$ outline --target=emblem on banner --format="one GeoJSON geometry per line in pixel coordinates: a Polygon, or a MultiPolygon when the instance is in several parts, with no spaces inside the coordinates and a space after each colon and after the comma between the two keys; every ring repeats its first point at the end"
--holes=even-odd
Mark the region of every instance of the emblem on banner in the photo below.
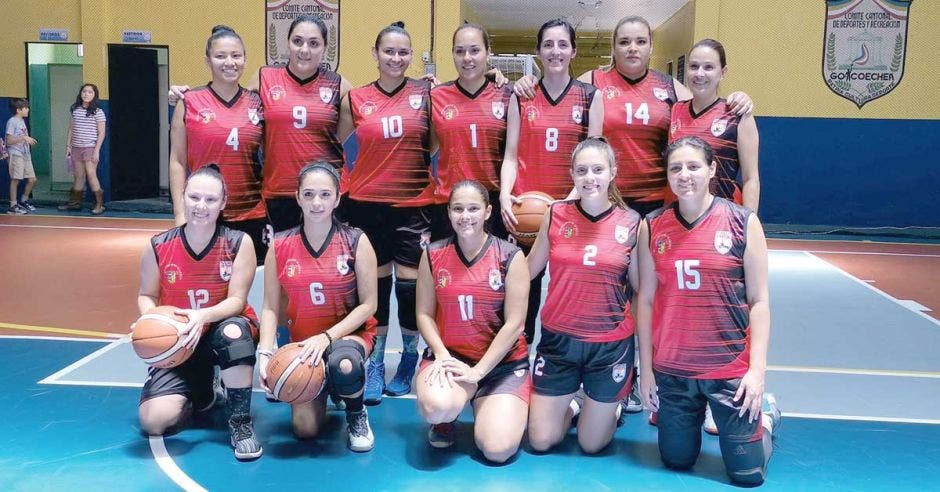
{"type": "Polygon", "coordinates": [[[495,118],[500,119],[504,118],[505,112],[505,104],[501,101],[492,101],[492,113],[495,118]]]}
{"type": "Polygon", "coordinates": [[[319,95],[322,102],[327,103],[331,102],[333,95],[333,89],[330,87],[319,87],[319,95]]]}
{"type": "Polygon", "coordinates": [[[907,42],[908,18],[911,0],[826,0],[827,9],[826,13],[822,69],[824,81],[834,93],[855,103],[859,109],[868,102],[888,94],[900,83],[904,72],[907,42]]]}
{"type": "Polygon", "coordinates": [[[417,110],[421,107],[423,98],[421,94],[410,94],[409,97],[409,104],[413,109],[417,110]]]}
{"type": "Polygon", "coordinates": [[[723,231],[719,230],[721,231],[716,231],[714,239],[714,244],[716,251],[723,255],[727,254],[731,250],[732,246],[732,235],[730,231],[723,231]]]}
{"type": "Polygon", "coordinates": [[[264,32],[266,59],[267,65],[286,65],[289,60],[289,42],[288,34],[292,22],[302,15],[316,18],[324,23],[327,35],[324,41],[325,47],[323,51],[321,66],[328,70],[337,71],[340,58],[340,32],[341,28],[340,15],[340,0],[266,0],[264,32]]]}

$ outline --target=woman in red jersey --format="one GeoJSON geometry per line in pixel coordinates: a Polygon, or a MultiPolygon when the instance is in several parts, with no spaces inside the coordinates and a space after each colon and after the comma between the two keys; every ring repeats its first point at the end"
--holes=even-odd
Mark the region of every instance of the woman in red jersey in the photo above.
{"type": "Polygon", "coordinates": [[[137,304],[141,314],[160,304],[178,307],[178,314],[188,318],[188,322],[181,334],[186,337],[186,345],[195,349],[193,355],[181,365],[167,369],[150,367],[141,395],[138,411],[142,430],[152,436],[168,434],[180,428],[193,411],[209,410],[221,396],[214,386],[214,365],[220,366],[226,394],[231,443],[237,460],[257,459],[262,453],[261,444],[255,436],[250,415],[251,390],[257,335],[257,321],[254,311],[245,304],[256,266],[251,238],[247,234],[216,223],[226,204],[226,187],[217,166],[209,165],[198,169],[190,175],[183,187],[182,205],[185,223],[153,237],[143,253],[140,270],[141,281],[137,304]]]}
{"type": "Polygon", "coordinates": [[[699,137],[684,137],[666,147],[668,181],[678,202],[648,215],[639,230],[640,288],[637,312],[641,367],[640,392],[645,405],[657,412],[660,457],[668,468],[684,470],[693,466],[701,449],[701,427],[708,403],[718,428],[720,448],[730,480],[743,485],[758,485],[763,483],[772,449],[772,434],[780,415],[771,396],[762,412],[762,401],[770,327],[766,242],[760,222],[752,210],[712,194],[709,186],[718,166],[710,146],[699,137]]]}
{"type": "Polygon", "coordinates": [[[206,63],[211,70],[212,81],[206,86],[188,90],[186,99],[178,104],[171,125],[171,144],[169,164],[170,190],[176,225],[185,223],[183,188],[187,174],[209,163],[217,163],[228,188],[227,204],[221,215],[226,225],[249,234],[255,247],[256,257],[259,262],[263,260],[266,249],[263,239],[266,224],[264,204],[261,200],[261,191],[259,154],[263,137],[261,102],[258,94],[239,86],[239,80],[246,64],[246,54],[242,38],[229,27],[220,25],[214,27],[206,45],[206,63]]]}
{"type": "Polygon", "coordinates": [[[374,439],[363,403],[365,376],[364,360],[372,349],[375,332],[376,288],[376,265],[375,254],[368,238],[361,230],[341,224],[333,216],[339,202],[339,173],[327,161],[317,161],[300,170],[295,198],[303,213],[303,225],[276,234],[265,261],[265,283],[259,351],[259,365],[262,383],[266,385],[267,366],[277,347],[276,334],[281,294],[287,297],[286,312],[291,341],[300,343],[305,347],[300,359],[310,365],[326,364],[326,389],[312,402],[291,405],[292,430],[301,439],[316,437],[326,420],[326,396],[334,392],[346,404],[347,444],[352,451],[363,452],[373,449],[374,439]]]}
{"type": "Polygon", "coordinates": [[[685,136],[696,136],[708,142],[714,151],[718,166],[713,185],[715,195],[745,206],[757,213],[759,204],[760,190],[758,167],[758,153],[759,139],[757,126],[752,114],[739,115],[718,93],[719,83],[727,74],[726,55],[722,44],[712,39],[705,39],[695,44],[688,54],[687,65],[687,75],[693,99],[677,104],[673,109],[669,139],[671,143],[685,136]]]}
{"type": "Polygon", "coordinates": [[[489,461],[503,463],[515,455],[526,427],[530,387],[528,349],[523,334],[528,283],[528,272],[524,257],[516,246],[487,232],[484,226],[492,211],[487,190],[477,181],[458,182],[452,187],[448,212],[454,233],[452,237],[432,243],[422,255],[418,281],[418,322],[421,332],[428,344],[416,382],[419,412],[431,426],[427,435],[432,447],[443,448],[454,444],[455,420],[469,401],[473,405],[475,443],[489,461]]]}
{"type": "Polygon", "coordinates": [[[369,84],[352,90],[342,103],[341,128],[355,128],[359,151],[351,170],[343,176],[342,192],[346,196],[343,215],[350,225],[361,228],[374,243],[378,264],[378,334],[375,348],[369,360],[366,404],[380,404],[383,392],[393,396],[409,393],[418,359],[417,347],[418,335],[415,317],[415,280],[422,247],[431,240],[431,211],[425,204],[407,203],[420,195],[430,184],[430,151],[432,147],[429,110],[430,82],[406,77],[413,56],[410,35],[398,21],[382,29],[376,37],[373,53],[378,65],[379,79],[369,84]],[[395,376],[386,387],[384,357],[388,325],[393,266],[395,275],[394,285],[403,350],[395,376]]]}
{"type": "Polygon", "coordinates": [[[527,258],[530,272],[541,271],[550,261],[552,272],[546,300],[541,313],[542,329],[533,371],[533,393],[529,419],[529,442],[537,451],[547,451],[564,438],[574,416],[578,415],[577,432],[580,448],[587,453],[598,453],[611,441],[620,416],[620,401],[630,393],[634,380],[634,322],[629,306],[637,280],[635,250],[640,215],[624,204],[614,181],[617,171],[613,148],[602,138],[589,138],[579,144],[573,153],[569,172],[579,198],[555,202],[544,218],[534,245],[527,258]]]}

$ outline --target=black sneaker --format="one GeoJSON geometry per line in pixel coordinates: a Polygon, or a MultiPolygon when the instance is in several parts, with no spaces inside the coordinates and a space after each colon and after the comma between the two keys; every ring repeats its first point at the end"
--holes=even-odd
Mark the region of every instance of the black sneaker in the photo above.
{"type": "Polygon", "coordinates": [[[19,202],[20,207],[23,208],[29,212],[31,212],[36,211],[36,207],[29,201],[28,200],[24,200],[19,202]]]}
{"type": "Polygon", "coordinates": [[[235,457],[239,460],[251,460],[259,458],[263,454],[263,449],[254,432],[252,422],[250,416],[246,415],[239,415],[232,417],[229,421],[229,426],[231,433],[231,444],[234,449],[235,457]]]}
{"type": "Polygon", "coordinates": [[[28,211],[20,206],[19,204],[15,204],[8,207],[7,214],[10,215],[23,215],[28,213],[28,211]]]}

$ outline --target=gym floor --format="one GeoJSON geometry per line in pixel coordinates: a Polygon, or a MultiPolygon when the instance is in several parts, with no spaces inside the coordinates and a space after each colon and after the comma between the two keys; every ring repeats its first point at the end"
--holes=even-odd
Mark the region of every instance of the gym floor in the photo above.
{"type": "MultiPolygon", "coordinates": [[[[0,290],[0,421],[0,486],[5,490],[248,490],[313,485],[345,490],[536,490],[641,488],[655,490],[732,488],[723,471],[717,439],[705,435],[701,457],[691,473],[678,473],[665,469],[659,460],[655,430],[640,413],[631,416],[602,454],[588,457],[579,452],[573,432],[556,451],[542,456],[524,448],[508,466],[488,466],[473,446],[470,411],[463,413],[456,446],[444,451],[430,448],[412,397],[387,399],[369,411],[377,448],[368,454],[354,454],[345,448],[343,413],[332,412],[327,430],[316,440],[298,441],[290,433],[288,405],[268,402],[256,391],[252,409],[265,454],[258,462],[238,463],[231,454],[226,426],[218,415],[208,415],[174,437],[148,439],[140,435],[136,420],[136,405],[146,370],[127,343],[127,327],[135,319],[139,254],[149,237],[171,226],[169,220],[138,215],[122,218],[90,218],[34,215],[0,218],[0,264],[8,272],[0,290]]],[[[940,288],[931,276],[940,270],[940,244],[771,239],[770,263],[772,334],[766,387],[775,394],[784,415],[764,490],[890,490],[931,488],[940,478],[940,338],[940,288]]],[[[393,327],[386,361],[391,376],[398,358],[393,327]]],[[[249,301],[260,303],[260,276],[249,301]]]]}

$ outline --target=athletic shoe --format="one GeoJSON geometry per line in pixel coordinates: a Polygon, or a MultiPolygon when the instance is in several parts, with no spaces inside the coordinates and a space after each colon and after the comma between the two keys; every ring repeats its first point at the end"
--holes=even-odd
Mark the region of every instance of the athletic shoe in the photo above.
{"type": "Polygon", "coordinates": [[[708,434],[717,436],[719,434],[717,425],[715,422],[713,414],[710,405],[706,405],[705,417],[702,428],[708,434]]]}
{"type": "Polygon", "coordinates": [[[19,204],[15,204],[8,207],[7,214],[12,215],[23,215],[28,213],[28,211],[20,206],[19,204]]]}
{"type": "Polygon", "coordinates": [[[29,212],[32,212],[36,210],[36,208],[30,201],[26,200],[19,202],[20,207],[23,208],[29,212]]]}
{"type": "Polygon", "coordinates": [[[764,393],[762,403],[762,424],[775,438],[782,420],[782,415],[777,405],[776,399],[772,393],[764,393]]]}
{"type": "Polygon", "coordinates": [[[442,449],[450,447],[454,444],[456,432],[456,419],[455,421],[438,424],[433,424],[429,427],[428,434],[428,441],[431,446],[435,448],[442,449]]]}
{"type": "Polygon", "coordinates": [[[382,395],[385,388],[385,369],[384,360],[380,363],[376,363],[374,359],[370,357],[367,364],[367,377],[364,392],[364,404],[371,406],[377,405],[381,403],[382,395]]]}
{"type": "Polygon", "coordinates": [[[374,446],[374,436],[369,423],[368,418],[367,409],[357,412],[346,412],[347,428],[347,436],[349,449],[355,452],[366,452],[372,450],[374,446]]]}
{"type": "Polygon", "coordinates": [[[622,411],[628,413],[637,413],[642,412],[643,408],[642,401],[638,393],[638,384],[634,384],[633,389],[629,396],[622,401],[622,411]]]}
{"type": "Polygon", "coordinates": [[[411,382],[414,376],[418,359],[418,352],[403,352],[395,375],[386,387],[384,393],[390,396],[401,396],[411,392],[411,382]]]}
{"type": "Polygon", "coordinates": [[[582,387],[580,387],[573,397],[569,404],[572,411],[571,427],[576,427],[578,422],[580,413],[583,406],[586,395],[582,387]]]}
{"type": "Polygon", "coordinates": [[[262,446],[256,437],[253,428],[252,421],[249,415],[237,415],[229,419],[229,426],[231,433],[231,444],[234,449],[235,457],[239,460],[251,460],[259,458],[263,452],[262,446]]]}
{"type": "Polygon", "coordinates": [[[335,391],[331,390],[329,394],[329,398],[332,403],[334,410],[341,411],[346,411],[346,403],[335,391]]]}
{"type": "Polygon", "coordinates": [[[615,410],[616,426],[617,428],[621,427],[625,424],[626,420],[627,413],[625,410],[624,404],[626,400],[622,400],[615,410]]]}

